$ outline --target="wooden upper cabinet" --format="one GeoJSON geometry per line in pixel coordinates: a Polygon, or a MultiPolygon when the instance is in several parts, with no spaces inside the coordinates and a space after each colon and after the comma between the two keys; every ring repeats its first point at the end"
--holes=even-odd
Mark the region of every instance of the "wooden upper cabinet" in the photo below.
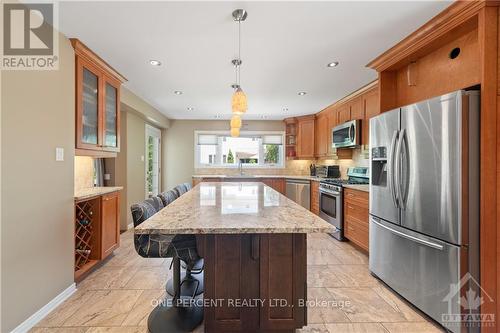
{"type": "Polygon", "coordinates": [[[351,120],[351,110],[350,105],[346,103],[346,104],[341,105],[338,109],[338,123],[341,124],[351,120]]]}
{"type": "Polygon", "coordinates": [[[335,152],[332,146],[332,142],[333,140],[332,135],[332,131],[335,126],[337,126],[338,122],[338,118],[339,114],[336,109],[333,109],[329,111],[328,115],[328,119],[327,140],[327,156],[331,156],[335,155],[335,152]]]}
{"type": "Polygon", "coordinates": [[[375,88],[371,90],[366,92],[362,97],[363,98],[364,116],[362,121],[362,125],[361,140],[362,145],[369,145],[369,123],[371,118],[379,114],[379,103],[378,90],[376,86],[375,88]]]}
{"type": "Polygon", "coordinates": [[[316,136],[315,141],[315,157],[323,157],[327,155],[328,151],[328,146],[327,148],[328,140],[328,130],[329,120],[326,114],[323,113],[316,117],[315,122],[315,132],[316,136]]]}
{"type": "Polygon", "coordinates": [[[77,155],[90,155],[97,156],[96,154],[109,152],[114,153],[119,152],[120,148],[120,85],[127,80],[117,72],[77,39],[70,39],[75,52],[76,104],[76,136],[75,146],[77,150],[77,155]]]}
{"type": "Polygon", "coordinates": [[[350,111],[350,119],[348,120],[360,120],[364,118],[364,109],[363,100],[361,96],[355,98],[349,103],[350,111]]]}
{"type": "Polygon", "coordinates": [[[296,146],[297,154],[297,158],[302,159],[310,159],[314,158],[315,150],[315,115],[309,116],[297,117],[297,141],[296,146]]]}
{"type": "Polygon", "coordinates": [[[364,113],[364,119],[369,119],[379,114],[380,112],[379,106],[379,102],[378,89],[375,88],[367,92],[363,95],[364,113]]]}

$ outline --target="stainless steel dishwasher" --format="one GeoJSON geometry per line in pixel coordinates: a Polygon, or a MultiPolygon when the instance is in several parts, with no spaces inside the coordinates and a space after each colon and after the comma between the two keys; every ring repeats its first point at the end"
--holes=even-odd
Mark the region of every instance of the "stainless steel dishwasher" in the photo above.
{"type": "Polygon", "coordinates": [[[310,180],[294,179],[286,179],[286,196],[300,205],[309,210],[310,208],[310,180]]]}

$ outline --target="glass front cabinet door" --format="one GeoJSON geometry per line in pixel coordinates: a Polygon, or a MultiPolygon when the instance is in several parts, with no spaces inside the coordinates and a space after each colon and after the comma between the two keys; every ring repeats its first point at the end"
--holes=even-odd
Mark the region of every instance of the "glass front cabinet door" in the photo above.
{"type": "Polygon", "coordinates": [[[104,128],[103,149],[111,151],[119,151],[119,137],[120,115],[118,111],[119,109],[119,91],[120,83],[108,79],[104,79],[104,115],[103,124],[104,128]]]}
{"type": "Polygon", "coordinates": [[[105,152],[115,153],[120,151],[120,86],[125,79],[79,41],[72,39],[71,41],[75,50],[76,57],[75,61],[76,69],[76,141],[77,155],[105,156],[105,152]]]}
{"type": "Polygon", "coordinates": [[[77,148],[90,149],[94,149],[100,146],[100,123],[99,119],[100,89],[100,74],[97,68],[86,62],[82,59],[77,59],[76,63],[77,69],[77,130],[77,148]]]}

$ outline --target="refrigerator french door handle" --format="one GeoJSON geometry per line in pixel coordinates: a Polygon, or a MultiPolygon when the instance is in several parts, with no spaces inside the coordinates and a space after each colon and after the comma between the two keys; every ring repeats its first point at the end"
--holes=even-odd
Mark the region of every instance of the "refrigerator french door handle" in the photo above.
{"type": "Polygon", "coordinates": [[[395,151],[396,143],[398,136],[398,132],[396,129],[393,133],[393,137],[392,137],[390,149],[391,153],[391,158],[389,162],[390,166],[390,181],[391,193],[393,201],[394,204],[396,208],[400,208],[399,207],[396,189],[395,164],[395,162],[394,164],[396,154],[395,151]]]}
{"type": "Polygon", "coordinates": [[[405,135],[406,135],[406,130],[402,129],[399,136],[396,151],[396,166],[395,171],[396,185],[396,189],[398,200],[400,207],[400,208],[405,209],[405,204],[403,198],[402,184],[402,180],[400,179],[401,173],[402,151],[402,147],[405,135]]]}
{"type": "Polygon", "coordinates": [[[407,133],[404,128],[401,136],[402,148],[401,154],[404,152],[405,159],[403,161],[403,154],[400,159],[402,165],[401,174],[404,178],[399,187],[405,186],[401,189],[401,203],[402,209],[406,210],[406,206],[408,198],[409,188],[409,183],[410,179],[409,170],[410,166],[409,163],[408,142],[407,133]]]}
{"type": "Polygon", "coordinates": [[[371,218],[371,222],[375,223],[376,225],[389,231],[394,234],[407,239],[426,246],[431,247],[438,250],[443,250],[444,246],[440,244],[435,243],[415,237],[396,230],[384,225],[377,221],[372,217],[371,218]]]}

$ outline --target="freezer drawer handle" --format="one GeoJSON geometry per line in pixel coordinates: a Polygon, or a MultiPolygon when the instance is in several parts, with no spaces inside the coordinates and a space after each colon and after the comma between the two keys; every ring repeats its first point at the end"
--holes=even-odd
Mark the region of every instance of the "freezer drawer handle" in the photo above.
{"type": "Polygon", "coordinates": [[[424,240],[418,238],[401,232],[388,227],[378,222],[373,218],[371,218],[371,221],[377,225],[401,237],[408,239],[426,246],[434,248],[438,250],[443,250],[444,247],[442,245],[424,240]]]}

